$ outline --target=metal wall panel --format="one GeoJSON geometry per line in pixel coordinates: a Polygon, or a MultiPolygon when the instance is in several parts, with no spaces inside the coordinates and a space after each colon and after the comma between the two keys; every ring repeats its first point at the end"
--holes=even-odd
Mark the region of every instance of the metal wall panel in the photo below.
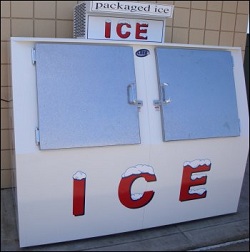
{"type": "Polygon", "coordinates": [[[137,106],[129,104],[128,92],[127,91],[129,85],[135,82],[133,51],[132,47],[124,46],[113,46],[91,45],[36,43],[36,68],[37,80],[40,146],[41,149],[51,149],[81,147],[132,144],[136,144],[140,143],[140,139],[138,115],[138,110],[137,106]]]}
{"type": "Polygon", "coordinates": [[[159,87],[162,105],[162,119],[163,137],[164,141],[220,137],[239,136],[240,132],[236,97],[233,70],[233,61],[230,51],[183,49],[156,48],[156,54],[158,69],[159,87]]]}

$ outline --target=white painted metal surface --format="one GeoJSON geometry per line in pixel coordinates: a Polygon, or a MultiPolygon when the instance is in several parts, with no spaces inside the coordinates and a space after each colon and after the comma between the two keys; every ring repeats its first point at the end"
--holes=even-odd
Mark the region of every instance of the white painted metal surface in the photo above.
{"type": "MultiPolygon", "coordinates": [[[[143,48],[149,50],[149,54],[145,57],[134,57],[138,99],[143,100],[143,105],[140,109],[139,116],[141,144],[48,150],[40,150],[35,141],[35,130],[38,125],[37,90],[35,65],[32,64],[31,51],[37,42],[61,43],[94,44],[101,42],[77,39],[17,38],[11,38],[13,100],[15,144],[17,211],[20,247],[66,241],[117,233],[164,225],[236,212],[238,204],[248,151],[249,127],[248,110],[241,53],[240,48],[166,44],[161,44],[171,48],[202,48],[216,50],[227,50],[231,52],[234,64],[234,74],[238,113],[240,121],[240,136],[179,141],[164,142],[162,136],[161,112],[155,108],[153,101],[159,98],[158,83],[154,47],[162,45],[120,42],[133,48],[134,53],[143,48]],[[205,190],[205,194],[196,194],[197,199],[184,200],[180,196],[181,190],[185,190],[183,181],[190,184],[199,182],[190,189],[197,189],[201,192],[205,190]],[[83,195],[76,197],[75,193],[79,188],[83,195]],[[84,212],[77,204],[84,201],[84,212]],[[183,175],[189,175],[189,180],[184,179],[183,175]],[[147,195],[140,195],[147,191],[147,195]],[[193,170],[198,172],[187,173],[193,170]],[[84,179],[83,183],[79,182],[84,179]]],[[[118,44],[114,42],[102,41],[103,45],[118,44]]]]}

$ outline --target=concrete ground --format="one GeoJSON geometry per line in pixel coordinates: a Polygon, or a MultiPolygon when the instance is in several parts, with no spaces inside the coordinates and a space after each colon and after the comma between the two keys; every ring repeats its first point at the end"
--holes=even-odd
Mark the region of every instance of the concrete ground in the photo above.
{"type": "Polygon", "coordinates": [[[249,160],[247,164],[237,213],[188,222],[131,232],[113,235],[67,242],[24,248],[20,249],[18,242],[18,237],[13,203],[12,190],[10,189],[1,190],[1,251],[86,251],[84,250],[93,251],[249,251],[249,160]]]}

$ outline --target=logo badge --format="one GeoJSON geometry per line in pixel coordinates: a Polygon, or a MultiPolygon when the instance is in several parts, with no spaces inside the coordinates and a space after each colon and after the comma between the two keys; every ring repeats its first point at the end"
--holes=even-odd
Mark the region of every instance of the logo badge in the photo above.
{"type": "Polygon", "coordinates": [[[139,49],[141,50],[137,50],[135,54],[136,54],[137,57],[145,57],[150,54],[149,50],[147,49],[139,49]]]}

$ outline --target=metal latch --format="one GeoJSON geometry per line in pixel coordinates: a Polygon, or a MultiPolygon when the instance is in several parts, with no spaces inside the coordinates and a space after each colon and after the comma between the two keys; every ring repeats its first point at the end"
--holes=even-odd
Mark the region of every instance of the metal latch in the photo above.
{"type": "Polygon", "coordinates": [[[34,65],[36,62],[36,52],[35,48],[32,48],[31,53],[32,64],[34,65]]]}
{"type": "Polygon", "coordinates": [[[156,109],[159,109],[160,107],[160,106],[169,104],[171,101],[171,99],[170,98],[166,98],[166,88],[168,85],[168,83],[162,83],[160,86],[160,100],[154,100],[153,103],[156,109]]]}
{"type": "Polygon", "coordinates": [[[40,143],[40,132],[38,128],[36,128],[35,131],[35,137],[36,145],[39,145],[40,143]]]}

